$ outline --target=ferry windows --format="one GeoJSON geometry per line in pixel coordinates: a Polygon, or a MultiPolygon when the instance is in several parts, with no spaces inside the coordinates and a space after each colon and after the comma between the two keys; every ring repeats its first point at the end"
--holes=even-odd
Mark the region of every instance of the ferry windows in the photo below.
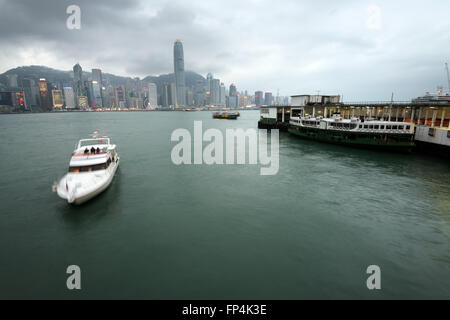
{"type": "Polygon", "coordinates": [[[373,129],[373,125],[369,125],[369,129],[373,129]]]}
{"type": "Polygon", "coordinates": [[[410,130],[410,126],[408,126],[410,125],[406,126],[406,130],[410,131],[408,130],[410,130]]]}
{"type": "Polygon", "coordinates": [[[377,130],[379,129],[379,125],[374,125],[374,129],[377,130]]]}
{"type": "Polygon", "coordinates": [[[397,130],[399,128],[397,127],[399,126],[396,125],[392,126],[393,131],[394,130],[397,130]]]}
{"type": "Polygon", "coordinates": [[[391,125],[387,125],[386,128],[387,130],[391,130],[392,128],[392,126],[391,125]]]}
{"type": "Polygon", "coordinates": [[[364,129],[368,129],[370,127],[368,125],[364,125],[364,129]]]}

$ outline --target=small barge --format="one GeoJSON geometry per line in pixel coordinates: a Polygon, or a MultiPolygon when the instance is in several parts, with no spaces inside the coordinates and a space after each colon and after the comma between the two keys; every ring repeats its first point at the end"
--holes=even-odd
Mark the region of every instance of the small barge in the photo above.
{"type": "Polygon", "coordinates": [[[218,112],[214,112],[213,114],[213,118],[216,119],[229,119],[234,120],[238,118],[240,114],[238,113],[240,112],[233,112],[222,111],[218,112]]]}

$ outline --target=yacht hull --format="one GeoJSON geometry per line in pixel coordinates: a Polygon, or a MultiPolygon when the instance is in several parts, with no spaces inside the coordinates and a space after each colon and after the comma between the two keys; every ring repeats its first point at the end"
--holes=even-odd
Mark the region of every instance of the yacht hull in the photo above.
{"type": "Polygon", "coordinates": [[[59,197],[66,200],[69,204],[76,205],[81,205],[97,196],[107,189],[111,184],[117,170],[119,166],[120,158],[117,158],[116,162],[110,166],[109,171],[107,174],[107,178],[103,180],[96,184],[94,188],[83,189],[82,187],[79,188],[75,187],[75,191],[71,192],[72,186],[68,188],[68,176],[67,174],[57,183],[56,190],[59,197]]]}

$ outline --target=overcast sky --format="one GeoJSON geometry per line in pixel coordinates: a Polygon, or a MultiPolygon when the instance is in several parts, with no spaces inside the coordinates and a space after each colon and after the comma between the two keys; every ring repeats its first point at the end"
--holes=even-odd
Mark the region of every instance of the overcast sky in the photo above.
{"type": "Polygon", "coordinates": [[[106,72],[124,76],[141,77],[173,72],[173,41],[182,39],[185,56],[185,68],[206,75],[209,71],[228,86],[234,82],[239,90],[265,90],[284,95],[307,93],[342,94],[345,101],[366,100],[389,100],[392,91],[396,100],[408,100],[429,91],[435,92],[438,84],[448,87],[443,63],[450,60],[450,0],[421,1],[401,0],[390,1],[338,0],[291,1],[279,0],[189,0],[173,1],[151,0],[70,0],[0,0],[0,73],[18,66],[37,64],[68,71],[78,61],[86,71],[97,67],[106,72]],[[81,30],[68,30],[66,9],[71,3],[81,7],[81,30]]]}

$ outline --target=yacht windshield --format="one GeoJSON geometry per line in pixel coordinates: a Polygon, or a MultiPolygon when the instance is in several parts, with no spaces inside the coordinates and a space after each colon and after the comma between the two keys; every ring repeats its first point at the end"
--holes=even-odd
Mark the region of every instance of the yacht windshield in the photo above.
{"type": "Polygon", "coordinates": [[[104,139],[98,138],[100,139],[88,139],[81,141],[80,142],[80,147],[94,145],[107,145],[109,144],[109,140],[108,139],[104,139]]]}

